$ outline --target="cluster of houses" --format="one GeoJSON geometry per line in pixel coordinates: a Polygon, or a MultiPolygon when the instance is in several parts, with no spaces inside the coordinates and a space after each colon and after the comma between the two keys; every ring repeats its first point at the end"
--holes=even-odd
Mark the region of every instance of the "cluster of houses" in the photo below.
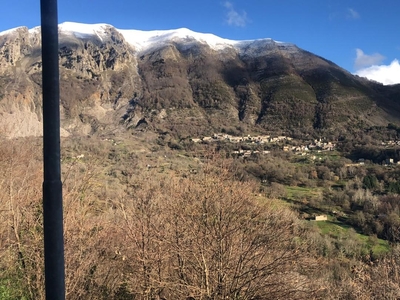
{"type": "Polygon", "coordinates": [[[381,144],[383,146],[396,146],[396,145],[400,146],[400,141],[395,141],[391,140],[389,141],[382,141],[381,144]]]}
{"type": "Polygon", "coordinates": [[[336,144],[329,141],[330,142],[322,142],[317,140],[313,140],[315,141],[307,145],[293,146],[283,146],[283,151],[301,152],[314,151],[331,151],[335,150],[336,144]]]}
{"type": "MultiPolygon", "coordinates": [[[[191,140],[196,143],[224,141],[234,143],[247,143],[256,144],[275,143],[286,142],[282,147],[282,151],[288,152],[290,151],[302,156],[309,155],[313,151],[319,152],[326,151],[334,151],[336,148],[336,143],[329,141],[324,141],[321,139],[315,139],[314,141],[301,145],[290,145],[293,138],[286,136],[275,136],[275,137],[268,135],[253,136],[249,135],[245,136],[234,136],[222,133],[218,133],[211,136],[207,136],[202,138],[192,138],[191,140]]],[[[267,150],[262,151],[254,150],[245,150],[242,149],[231,152],[238,156],[248,157],[254,154],[267,154],[271,152],[267,150]]],[[[400,161],[395,162],[391,157],[382,161],[382,165],[390,166],[391,165],[400,165],[400,161]]],[[[400,145],[400,141],[395,141],[391,140],[381,142],[382,145],[387,146],[391,146],[400,145]]],[[[364,159],[359,159],[358,161],[350,165],[364,165],[364,159]]],[[[311,156],[311,159],[317,159],[317,156],[311,156]]]]}
{"type": "Polygon", "coordinates": [[[259,151],[257,150],[244,150],[240,149],[240,150],[233,151],[232,153],[237,155],[239,156],[248,157],[252,155],[253,154],[267,154],[271,152],[268,150],[259,151]]]}
{"type": "MultiPolygon", "coordinates": [[[[208,142],[225,141],[233,143],[240,143],[242,142],[255,144],[274,143],[284,142],[293,140],[293,138],[285,136],[279,136],[273,137],[269,135],[253,136],[249,135],[245,137],[241,136],[233,136],[226,134],[219,133],[214,135],[201,138],[192,138],[191,140],[196,143],[204,142],[208,142]]],[[[315,140],[312,142],[305,145],[299,145],[295,146],[291,145],[283,145],[283,151],[289,151],[296,152],[303,155],[306,155],[308,151],[332,151],[336,148],[336,144],[332,142],[324,142],[320,139],[321,140],[315,140]]],[[[232,153],[242,156],[249,156],[252,154],[267,154],[271,151],[261,151],[243,150],[239,150],[232,153]]]]}
{"type": "Polygon", "coordinates": [[[289,141],[293,139],[291,137],[283,136],[272,137],[268,135],[255,136],[251,136],[249,135],[245,137],[241,136],[232,136],[228,134],[224,134],[220,133],[219,134],[215,134],[212,136],[205,137],[201,138],[192,138],[191,140],[196,143],[202,142],[225,141],[236,143],[244,142],[251,143],[263,144],[266,143],[274,143],[287,140],[289,141]]]}

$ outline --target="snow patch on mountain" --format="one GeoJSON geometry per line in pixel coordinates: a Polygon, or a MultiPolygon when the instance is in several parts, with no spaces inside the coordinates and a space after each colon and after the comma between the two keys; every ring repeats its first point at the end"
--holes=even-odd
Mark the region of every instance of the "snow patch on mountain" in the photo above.
{"type": "Polygon", "coordinates": [[[158,30],[150,31],[128,30],[118,30],[124,37],[127,42],[134,46],[140,51],[145,50],[155,45],[161,45],[169,43],[172,41],[178,42],[190,42],[195,40],[201,43],[209,45],[212,49],[216,50],[220,50],[229,47],[233,46],[239,42],[237,41],[221,38],[212,34],[206,33],[198,33],[190,30],[186,28],[181,28],[173,30],[158,30]]]}
{"type": "Polygon", "coordinates": [[[73,35],[78,38],[89,38],[93,36],[97,36],[99,39],[103,41],[103,39],[107,37],[107,33],[106,29],[112,27],[111,25],[105,24],[87,24],[71,22],[66,22],[59,24],[58,28],[60,34],[73,35]]]}
{"type": "Polygon", "coordinates": [[[0,32],[0,36],[11,34],[18,31],[20,29],[27,29],[27,27],[21,26],[19,27],[18,27],[7,30],[0,32]]]}

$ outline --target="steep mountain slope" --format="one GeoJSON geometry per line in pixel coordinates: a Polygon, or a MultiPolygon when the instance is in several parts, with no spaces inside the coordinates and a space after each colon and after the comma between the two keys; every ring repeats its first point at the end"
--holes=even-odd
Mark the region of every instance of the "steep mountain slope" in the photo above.
{"type": "MultiPolygon", "coordinates": [[[[145,32],[133,30],[119,30],[107,24],[92,25],[65,23],[59,26],[60,45],[59,56],[60,62],[62,135],[141,129],[147,128],[165,131],[175,131],[184,136],[206,134],[222,130],[236,132],[257,131],[297,131],[311,133],[316,130],[341,131],[375,125],[385,125],[389,122],[400,124],[399,104],[400,86],[383,86],[352,75],[331,62],[290,44],[277,42],[270,39],[250,41],[231,41],[208,34],[195,33],[187,29],[145,32]]],[[[30,30],[24,27],[0,33],[0,131],[7,136],[41,135],[41,76],[40,31],[38,27],[30,30]]]]}

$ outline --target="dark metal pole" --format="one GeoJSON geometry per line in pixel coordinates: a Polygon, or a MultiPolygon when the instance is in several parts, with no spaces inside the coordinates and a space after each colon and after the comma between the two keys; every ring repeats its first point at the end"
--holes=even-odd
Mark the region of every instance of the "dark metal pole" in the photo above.
{"type": "Polygon", "coordinates": [[[43,115],[44,171],[43,194],[44,239],[45,269],[45,283],[46,299],[51,300],[65,299],[65,281],[64,256],[62,191],[60,157],[60,122],[59,99],[59,76],[58,53],[58,23],[57,0],[41,0],[41,24],[42,46],[42,82],[43,104],[43,115]]]}

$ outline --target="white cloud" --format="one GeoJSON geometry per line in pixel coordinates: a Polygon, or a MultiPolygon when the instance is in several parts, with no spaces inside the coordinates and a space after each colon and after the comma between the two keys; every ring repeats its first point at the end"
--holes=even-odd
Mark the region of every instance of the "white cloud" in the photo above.
{"type": "Polygon", "coordinates": [[[361,49],[356,49],[356,57],[354,67],[355,65],[355,69],[358,69],[368,67],[375,65],[381,64],[385,58],[384,56],[378,53],[376,53],[369,55],[365,54],[361,49]]]}
{"type": "Polygon", "coordinates": [[[244,10],[240,13],[234,9],[233,5],[231,2],[227,1],[224,3],[225,8],[227,8],[226,19],[226,21],[229,25],[241,27],[245,27],[248,21],[247,14],[244,10]]]}
{"type": "Polygon", "coordinates": [[[348,8],[347,11],[347,18],[350,19],[360,19],[360,14],[358,12],[351,8],[348,8]]]}
{"type": "Polygon", "coordinates": [[[356,20],[361,19],[361,16],[359,12],[352,8],[348,8],[345,10],[335,11],[331,11],[328,16],[328,17],[330,21],[339,20],[345,20],[343,19],[352,20],[356,20]]]}
{"type": "Polygon", "coordinates": [[[379,82],[385,85],[396,84],[400,83],[400,65],[399,61],[395,58],[390,65],[376,65],[356,71],[355,75],[363,77],[379,82]]]}

